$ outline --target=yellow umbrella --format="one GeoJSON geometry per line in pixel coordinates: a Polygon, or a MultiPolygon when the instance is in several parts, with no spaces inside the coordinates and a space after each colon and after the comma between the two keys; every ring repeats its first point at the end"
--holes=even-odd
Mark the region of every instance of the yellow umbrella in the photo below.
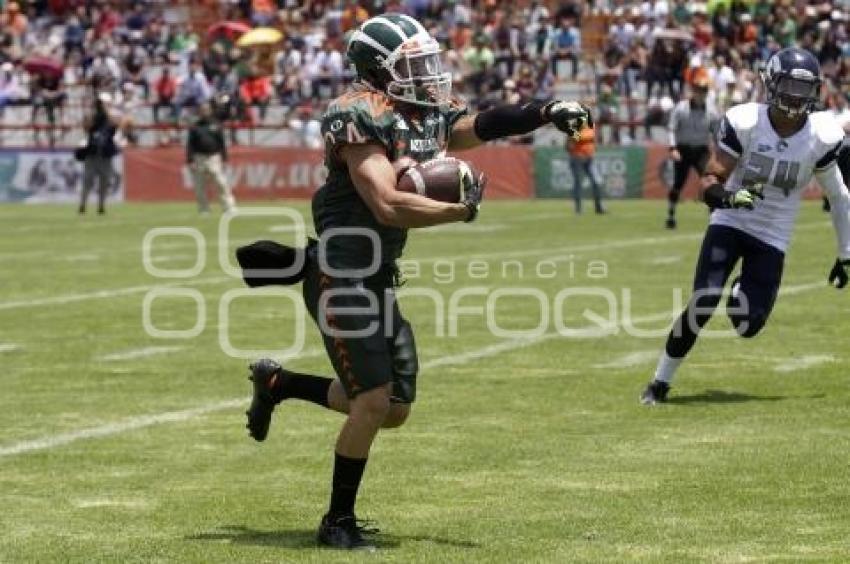
{"type": "Polygon", "coordinates": [[[244,47],[248,47],[260,45],[267,45],[276,43],[283,39],[283,34],[276,29],[267,27],[261,27],[250,30],[241,36],[236,43],[237,46],[244,47]]]}

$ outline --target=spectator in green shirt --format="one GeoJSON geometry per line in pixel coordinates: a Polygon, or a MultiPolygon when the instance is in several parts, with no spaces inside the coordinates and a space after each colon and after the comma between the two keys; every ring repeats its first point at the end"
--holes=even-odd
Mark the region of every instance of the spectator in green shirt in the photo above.
{"type": "Polygon", "coordinates": [[[467,78],[477,95],[481,94],[484,86],[491,75],[495,62],[495,56],[493,52],[489,47],[487,37],[482,34],[477,34],[473,40],[473,45],[465,50],[463,57],[470,69],[470,73],[467,78]]]}
{"type": "Polygon", "coordinates": [[[769,0],[757,0],[754,4],[752,8],[754,18],[758,21],[768,17],[772,11],[772,2],[769,0]]]}
{"type": "Polygon", "coordinates": [[[692,19],[692,12],[687,0],[676,0],[673,8],[671,12],[674,22],[678,25],[689,25],[692,19]]]}
{"type": "Polygon", "coordinates": [[[797,29],[797,24],[788,14],[787,9],[779,6],[776,10],[776,20],[773,29],[773,35],[782,48],[793,46],[796,39],[797,29]]]}

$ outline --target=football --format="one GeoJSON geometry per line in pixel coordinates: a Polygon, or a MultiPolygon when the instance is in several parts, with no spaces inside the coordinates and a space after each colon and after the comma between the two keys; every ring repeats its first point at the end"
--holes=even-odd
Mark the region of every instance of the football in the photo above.
{"type": "Polygon", "coordinates": [[[434,159],[408,168],[400,175],[397,184],[397,189],[404,192],[416,193],[438,201],[453,203],[459,202],[461,197],[461,172],[464,166],[476,177],[480,174],[469,163],[452,157],[434,159]]]}

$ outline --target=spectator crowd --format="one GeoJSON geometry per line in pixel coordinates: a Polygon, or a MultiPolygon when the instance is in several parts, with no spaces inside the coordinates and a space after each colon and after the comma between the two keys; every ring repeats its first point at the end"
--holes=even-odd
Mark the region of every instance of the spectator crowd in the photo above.
{"type": "Polygon", "coordinates": [[[705,2],[655,0],[632,2],[613,0],[609,2],[597,2],[591,12],[601,14],[610,19],[603,50],[603,67],[599,72],[597,104],[601,124],[610,126],[609,140],[617,142],[628,138],[621,134],[621,126],[627,126],[632,139],[637,126],[664,125],[669,112],[691,83],[708,81],[708,102],[721,113],[732,105],[759,99],[761,86],[758,75],[772,54],[785,47],[798,46],[811,51],[820,61],[825,80],[823,108],[844,108],[850,88],[850,3],[794,0],[717,0],[705,2]]]}
{"type": "Polygon", "coordinates": [[[216,2],[73,0],[0,0],[0,120],[8,105],[30,105],[32,122],[61,123],[70,88],[81,88],[90,104],[105,91],[128,123],[181,124],[207,101],[221,120],[254,126],[287,127],[302,133],[306,144],[317,142],[318,118],[327,102],[354,78],[344,56],[347,35],[370,16],[383,11],[400,11],[418,18],[445,48],[445,63],[460,94],[479,110],[503,101],[546,99],[556,95],[582,96],[593,105],[603,130],[599,142],[625,142],[654,125],[664,125],[667,113],[695,79],[709,79],[709,101],[719,109],[758,97],[758,72],[770,54],[785,46],[798,45],[811,50],[821,62],[827,81],[823,103],[846,116],[850,69],[850,3],[783,0],[711,0],[702,3],[683,0],[548,0],[223,0],[216,2]],[[262,57],[252,48],[240,48],[227,28],[215,34],[192,18],[193,6],[204,5],[220,20],[246,26],[270,26],[282,31],[284,39],[262,57]]]}

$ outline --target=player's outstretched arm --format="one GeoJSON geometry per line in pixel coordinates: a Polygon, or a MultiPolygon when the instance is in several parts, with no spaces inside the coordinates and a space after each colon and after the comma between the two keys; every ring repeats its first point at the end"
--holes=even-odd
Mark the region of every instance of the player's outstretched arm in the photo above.
{"type": "Polygon", "coordinates": [[[828,282],[838,288],[844,288],[848,282],[848,275],[844,267],[850,266],[850,193],[845,185],[838,166],[834,164],[825,169],[815,173],[818,182],[826,193],[830,203],[832,221],[835,229],[838,245],[838,256],[828,276],[828,282]]]}
{"type": "Polygon", "coordinates": [[[526,104],[510,104],[500,105],[471,116],[466,116],[457,121],[452,128],[449,144],[449,150],[463,150],[472,148],[491,140],[517,135],[527,134],[549,123],[572,138],[577,138],[584,127],[594,127],[590,110],[581,103],[556,100],[548,102],[533,101],[526,104]]]}
{"type": "Polygon", "coordinates": [[[341,148],[340,155],[347,165],[352,180],[358,193],[381,224],[393,227],[407,228],[424,227],[453,222],[471,220],[475,215],[480,199],[476,202],[465,201],[458,203],[449,203],[441,202],[417,195],[396,190],[396,172],[381,145],[368,143],[347,145],[341,148]]]}

